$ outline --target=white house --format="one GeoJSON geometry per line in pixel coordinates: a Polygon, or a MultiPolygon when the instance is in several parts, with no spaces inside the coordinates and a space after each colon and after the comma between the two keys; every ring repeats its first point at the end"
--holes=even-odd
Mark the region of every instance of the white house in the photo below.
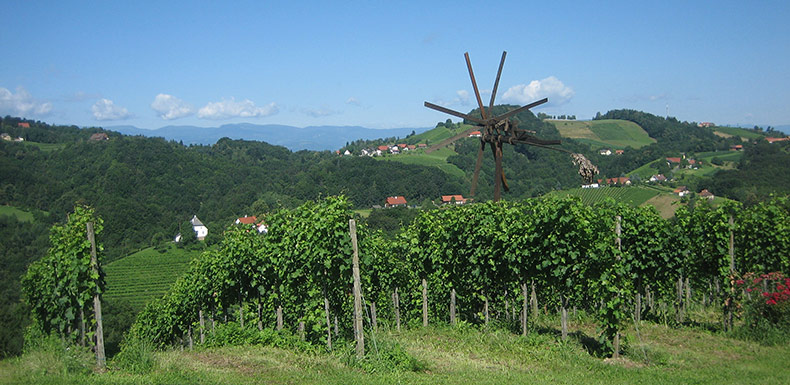
{"type": "Polygon", "coordinates": [[[190,222],[191,223],[196,234],[196,236],[198,240],[204,240],[208,233],[208,228],[194,215],[190,222]]]}

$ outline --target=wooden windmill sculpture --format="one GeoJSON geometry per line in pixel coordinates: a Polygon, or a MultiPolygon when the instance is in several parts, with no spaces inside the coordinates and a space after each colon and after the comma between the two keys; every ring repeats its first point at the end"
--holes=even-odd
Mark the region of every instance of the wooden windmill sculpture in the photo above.
{"type": "Polygon", "coordinates": [[[502,164],[502,147],[504,143],[515,144],[525,144],[568,153],[572,155],[574,164],[579,165],[579,172],[587,184],[591,183],[593,175],[598,173],[598,169],[587,160],[583,155],[574,153],[564,149],[550,146],[562,144],[560,140],[547,140],[538,138],[532,135],[534,131],[519,129],[516,123],[510,121],[510,118],[517,114],[548,102],[547,97],[497,116],[493,116],[493,109],[498,86],[507,52],[503,52],[488,108],[484,107],[469,58],[468,52],[464,54],[472,84],[480,111],[481,118],[476,117],[433,104],[427,101],[423,104],[429,108],[477,123],[475,127],[445,140],[427,149],[426,153],[432,152],[469,135],[473,131],[479,130],[481,134],[480,143],[470,194],[474,196],[484,151],[487,144],[491,146],[495,162],[495,172],[494,201],[500,201],[502,186],[505,191],[510,191],[504,174],[502,164]]]}

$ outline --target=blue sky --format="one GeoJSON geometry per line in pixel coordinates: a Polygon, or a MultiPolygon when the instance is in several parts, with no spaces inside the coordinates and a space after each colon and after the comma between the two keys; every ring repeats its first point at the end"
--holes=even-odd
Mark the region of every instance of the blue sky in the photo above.
{"type": "Polygon", "coordinates": [[[122,1],[80,2],[13,1],[3,5],[4,20],[0,35],[0,115],[21,116],[53,123],[86,126],[134,125],[143,128],[177,125],[213,126],[238,122],[297,125],[359,125],[373,128],[428,127],[449,117],[422,106],[427,101],[465,112],[476,105],[462,53],[469,51],[486,106],[503,49],[508,53],[496,100],[521,105],[547,96],[551,102],[532,111],[550,114],[569,114],[585,120],[612,109],[629,108],[686,120],[748,125],[790,125],[790,1],[758,1],[562,2],[509,2],[286,2],[255,1],[213,2],[122,1]]]}

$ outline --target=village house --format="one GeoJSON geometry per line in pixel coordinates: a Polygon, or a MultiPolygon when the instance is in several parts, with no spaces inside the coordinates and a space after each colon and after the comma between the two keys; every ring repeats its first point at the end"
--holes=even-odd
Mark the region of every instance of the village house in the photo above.
{"type": "Polygon", "coordinates": [[[443,205],[449,204],[462,205],[466,203],[467,203],[467,199],[465,198],[461,195],[442,195],[441,197],[441,201],[443,205]]]}
{"type": "Polygon", "coordinates": [[[711,122],[700,122],[702,123],[698,123],[698,127],[704,127],[708,128],[716,126],[715,125],[715,124],[711,122]]]}
{"type": "Polygon", "coordinates": [[[90,136],[89,141],[105,141],[109,140],[109,138],[107,134],[102,132],[103,133],[95,133],[90,136]]]}
{"type": "Polygon", "coordinates": [[[599,185],[603,184],[610,185],[623,185],[630,186],[632,183],[629,177],[617,177],[615,178],[599,179],[597,180],[599,185]]]}
{"type": "Polygon", "coordinates": [[[688,194],[689,192],[689,191],[686,186],[679,186],[672,192],[678,195],[680,197],[682,197],[688,194]]]}
{"type": "Polygon", "coordinates": [[[770,137],[766,137],[768,138],[765,138],[767,142],[772,144],[772,143],[784,141],[790,140],[790,137],[778,138],[770,137]]]}
{"type": "Polygon", "coordinates": [[[659,183],[664,182],[668,179],[662,174],[656,174],[658,175],[653,175],[650,177],[649,182],[659,183]]]}
{"type": "Polygon", "coordinates": [[[743,149],[743,145],[737,144],[739,145],[731,145],[730,147],[730,151],[742,151],[743,149]]]}
{"type": "Polygon", "coordinates": [[[404,196],[392,196],[386,198],[386,202],[384,207],[405,207],[407,206],[407,202],[404,196]]]}
{"type": "Polygon", "coordinates": [[[259,220],[254,216],[244,216],[246,217],[237,218],[234,224],[239,224],[250,225],[254,226],[259,233],[268,233],[268,228],[263,221],[256,223],[259,220]]]}
{"type": "Polygon", "coordinates": [[[16,125],[20,128],[30,128],[30,124],[27,122],[20,122],[16,125]]]}
{"type": "Polygon", "coordinates": [[[191,223],[196,234],[197,239],[202,241],[203,240],[204,240],[208,233],[208,228],[194,215],[190,222],[191,223]]]}
{"type": "Polygon", "coordinates": [[[617,155],[622,155],[624,152],[624,150],[616,150],[615,153],[617,155]]]}
{"type": "Polygon", "coordinates": [[[712,200],[715,198],[714,194],[713,194],[706,189],[704,189],[698,193],[699,197],[709,199],[707,200],[712,200]]]}
{"type": "Polygon", "coordinates": [[[482,135],[480,131],[473,131],[468,134],[468,137],[481,137],[482,135]]]}
{"type": "Polygon", "coordinates": [[[581,188],[599,188],[600,186],[600,184],[598,183],[593,183],[589,184],[585,184],[581,185],[581,188]]]}
{"type": "Polygon", "coordinates": [[[613,152],[609,149],[600,149],[599,152],[600,155],[606,156],[610,156],[612,153],[613,152]]]}

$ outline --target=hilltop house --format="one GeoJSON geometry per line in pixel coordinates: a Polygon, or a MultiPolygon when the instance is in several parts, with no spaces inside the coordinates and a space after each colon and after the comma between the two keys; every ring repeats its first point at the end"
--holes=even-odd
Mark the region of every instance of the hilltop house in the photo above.
{"type": "Polygon", "coordinates": [[[664,182],[668,179],[662,174],[658,174],[656,175],[652,175],[649,180],[651,182],[664,182]]]}
{"type": "Polygon", "coordinates": [[[237,220],[233,223],[238,224],[251,225],[255,227],[258,233],[268,233],[268,228],[264,222],[257,223],[255,222],[259,222],[255,216],[245,216],[246,217],[237,218],[237,220]]]}
{"type": "Polygon", "coordinates": [[[403,196],[392,196],[386,198],[386,202],[384,207],[405,207],[407,206],[407,202],[403,196]]]}
{"type": "Polygon", "coordinates": [[[197,239],[202,241],[203,240],[204,240],[208,233],[208,228],[194,215],[190,222],[191,223],[196,234],[197,239]]]}
{"type": "Polygon", "coordinates": [[[697,195],[702,198],[707,198],[708,200],[712,200],[715,198],[714,194],[710,192],[706,189],[704,189],[697,195]]]}
{"type": "Polygon", "coordinates": [[[103,133],[95,133],[90,136],[89,141],[105,141],[109,140],[109,138],[107,134],[102,132],[103,133]]]}
{"type": "Polygon", "coordinates": [[[462,205],[466,203],[467,203],[467,199],[465,198],[461,195],[442,195],[441,197],[441,201],[443,205],[448,204],[462,205]]]}
{"type": "Polygon", "coordinates": [[[772,144],[773,143],[777,142],[790,140],[790,137],[777,138],[773,137],[766,137],[765,140],[772,144]]]}

